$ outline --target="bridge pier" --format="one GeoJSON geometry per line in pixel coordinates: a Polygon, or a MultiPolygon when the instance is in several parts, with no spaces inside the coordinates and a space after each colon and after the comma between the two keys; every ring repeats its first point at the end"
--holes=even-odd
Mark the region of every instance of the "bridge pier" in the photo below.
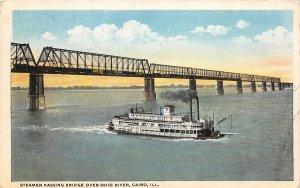
{"type": "Polygon", "coordinates": [[[283,90],[287,88],[292,88],[292,85],[289,83],[281,83],[282,87],[283,90]]]}
{"type": "Polygon", "coordinates": [[[224,95],[224,91],[223,82],[222,80],[217,80],[217,94],[220,95],[224,95]]]}
{"type": "Polygon", "coordinates": [[[197,91],[196,84],[196,80],[194,79],[189,79],[189,90],[197,91]]]}
{"type": "Polygon", "coordinates": [[[28,94],[29,100],[29,110],[39,110],[44,109],[46,108],[44,90],[44,81],[43,74],[31,73],[30,72],[29,79],[29,96],[28,94]]]}
{"type": "Polygon", "coordinates": [[[283,90],[283,86],[281,82],[278,82],[278,86],[279,90],[283,90]]]}
{"type": "Polygon", "coordinates": [[[155,78],[146,78],[145,76],[144,81],[144,96],[146,101],[155,100],[156,100],[155,84],[154,79],[155,78]]]}
{"type": "Polygon", "coordinates": [[[263,80],[262,85],[263,92],[267,92],[267,85],[265,80],[264,82],[263,80]]]}
{"type": "Polygon", "coordinates": [[[257,91],[256,86],[256,82],[255,81],[251,81],[251,91],[252,93],[256,93],[257,91]]]}
{"type": "Polygon", "coordinates": [[[243,89],[242,82],[243,81],[239,80],[237,82],[237,91],[240,95],[241,94],[243,93],[243,89]]]}
{"type": "Polygon", "coordinates": [[[275,91],[275,83],[273,82],[271,82],[271,91],[275,91]]]}

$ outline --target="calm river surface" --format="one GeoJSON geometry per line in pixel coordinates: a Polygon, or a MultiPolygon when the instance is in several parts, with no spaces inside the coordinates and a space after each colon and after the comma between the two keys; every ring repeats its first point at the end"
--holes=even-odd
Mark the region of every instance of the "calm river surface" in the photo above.
{"type": "MultiPolygon", "coordinates": [[[[288,129],[292,127],[292,90],[238,94],[234,94],[235,91],[225,90],[226,96],[215,96],[215,89],[207,89],[201,88],[197,90],[200,96],[201,115],[214,109],[217,121],[233,113],[233,123],[234,131],[237,135],[229,136],[216,140],[197,141],[193,140],[177,140],[110,134],[104,128],[104,124],[110,120],[114,115],[121,114],[127,111],[137,103],[148,110],[154,110],[167,103],[175,104],[177,113],[186,113],[189,108],[188,104],[179,101],[161,100],[154,102],[143,102],[143,92],[139,89],[91,90],[67,90],[45,91],[47,110],[32,112],[27,110],[28,105],[27,90],[12,91],[12,181],[64,181],[71,180],[75,181],[128,180],[188,180],[192,181],[211,180],[293,180],[293,160],[292,129],[288,135],[288,129]]],[[[230,132],[230,120],[221,125],[221,131],[230,132]]],[[[157,95],[161,92],[168,89],[157,89],[157,95]]]]}

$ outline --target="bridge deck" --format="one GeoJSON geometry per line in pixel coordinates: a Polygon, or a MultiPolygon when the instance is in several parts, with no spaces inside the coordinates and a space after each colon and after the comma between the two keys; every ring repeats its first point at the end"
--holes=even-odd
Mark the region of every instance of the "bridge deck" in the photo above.
{"type": "Polygon", "coordinates": [[[50,74],[62,74],[85,75],[108,76],[139,77],[166,78],[187,79],[221,80],[232,81],[263,82],[280,82],[280,78],[274,77],[237,73],[203,69],[188,67],[175,66],[158,64],[149,64],[147,59],[141,59],[117,56],[104,54],[100,54],[70,50],[48,47],[44,47],[37,63],[32,54],[29,44],[11,43],[11,71],[14,72],[26,73],[35,72],[50,74]]]}

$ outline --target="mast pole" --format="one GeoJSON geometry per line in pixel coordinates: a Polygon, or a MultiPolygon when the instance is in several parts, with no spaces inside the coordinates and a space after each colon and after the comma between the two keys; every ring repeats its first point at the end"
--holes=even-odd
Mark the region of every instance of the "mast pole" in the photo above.
{"type": "Polygon", "coordinates": [[[192,97],[190,97],[190,120],[193,121],[192,107],[192,97]]]}
{"type": "Polygon", "coordinates": [[[232,125],[232,114],[231,117],[231,132],[233,132],[232,125]]]}
{"type": "Polygon", "coordinates": [[[215,122],[214,109],[213,112],[213,124],[212,131],[214,131],[215,126],[215,122]]]}

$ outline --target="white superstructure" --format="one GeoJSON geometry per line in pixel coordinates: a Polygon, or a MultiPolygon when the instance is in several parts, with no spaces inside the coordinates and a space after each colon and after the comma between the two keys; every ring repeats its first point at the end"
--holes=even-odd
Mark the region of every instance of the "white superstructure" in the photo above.
{"type": "Polygon", "coordinates": [[[133,112],[133,110],[128,114],[113,117],[112,122],[108,122],[108,129],[115,132],[125,134],[129,134],[144,135],[165,137],[182,138],[193,138],[197,139],[216,138],[220,137],[219,131],[214,131],[214,124],[213,120],[202,119],[195,121],[190,121],[188,117],[183,115],[175,115],[174,113],[175,107],[172,105],[166,105],[163,109],[163,114],[156,114],[141,112],[133,112]]]}

